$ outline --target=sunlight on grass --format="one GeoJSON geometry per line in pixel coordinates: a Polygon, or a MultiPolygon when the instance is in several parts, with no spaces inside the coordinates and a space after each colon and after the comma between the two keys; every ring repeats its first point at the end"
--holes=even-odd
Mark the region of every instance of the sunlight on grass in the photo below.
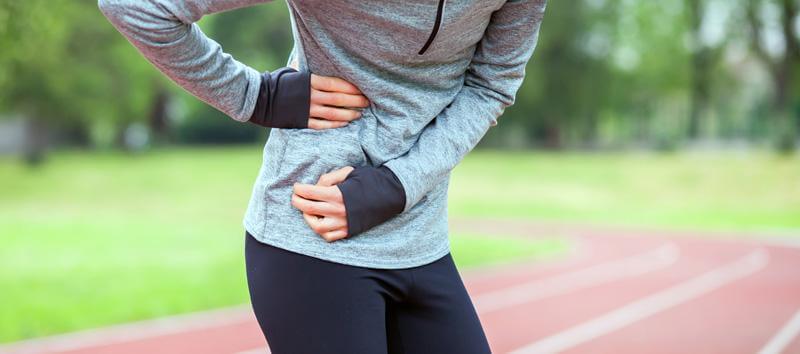
{"type": "Polygon", "coordinates": [[[689,228],[735,230],[775,230],[800,228],[800,158],[784,157],[763,153],[700,153],[662,154],[630,153],[616,154],[544,153],[476,151],[454,170],[450,190],[450,215],[511,217],[516,218],[656,226],[668,228],[689,228]]]}
{"type": "Polygon", "coordinates": [[[451,252],[459,269],[467,269],[476,268],[487,264],[510,263],[521,260],[541,260],[564,255],[572,246],[566,239],[555,237],[547,238],[525,239],[495,235],[456,234],[451,236],[451,252]]]}
{"type": "MultiPolygon", "coordinates": [[[[45,226],[16,224],[12,226],[8,236],[0,239],[0,286],[4,303],[14,305],[0,307],[0,342],[45,335],[85,328],[246,303],[248,299],[243,260],[243,233],[235,232],[237,226],[211,222],[204,228],[182,230],[181,226],[113,220],[98,220],[87,224],[71,223],[55,223],[45,226]]],[[[453,256],[459,268],[474,268],[482,265],[524,259],[548,258],[563,254],[568,248],[567,242],[557,239],[542,239],[528,240],[506,237],[500,238],[483,235],[451,235],[453,256]]]]}
{"type": "MultiPolygon", "coordinates": [[[[45,165],[32,170],[10,159],[0,160],[0,285],[4,306],[0,307],[0,342],[102,325],[238,304],[247,302],[242,251],[244,232],[241,222],[261,158],[261,147],[169,149],[142,154],[66,152],[54,153],[45,165]]],[[[796,158],[783,158],[765,154],[679,154],[675,155],[623,154],[553,154],[474,151],[454,172],[450,190],[449,214],[464,218],[483,216],[691,228],[752,230],[795,229],[800,227],[800,164],[796,158]]],[[[463,234],[451,237],[452,253],[459,267],[470,268],[482,265],[563,254],[570,246],[558,238],[527,240],[496,235],[463,234]]]]}
{"type": "MultiPolygon", "coordinates": [[[[0,306],[0,342],[9,341],[161,316],[248,303],[243,258],[244,231],[240,223],[260,161],[260,149],[254,148],[170,150],[132,156],[118,153],[57,153],[39,169],[32,170],[9,160],[0,160],[0,285],[4,306],[0,306]]],[[[524,240],[490,235],[453,235],[451,239],[453,255],[459,267],[469,268],[517,259],[547,257],[563,253],[567,246],[557,240],[524,240]]]]}

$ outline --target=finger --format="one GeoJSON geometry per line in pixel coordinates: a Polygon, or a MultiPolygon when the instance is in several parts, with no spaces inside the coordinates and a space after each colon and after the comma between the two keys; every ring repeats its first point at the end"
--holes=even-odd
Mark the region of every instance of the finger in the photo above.
{"type": "Polygon", "coordinates": [[[309,111],[309,115],[313,118],[337,121],[351,121],[361,117],[362,113],[357,110],[327,106],[311,103],[309,111]]]}
{"type": "Polygon", "coordinates": [[[308,122],[308,128],[319,130],[339,128],[345,126],[349,124],[349,122],[335,121],[328,120],[311,117],[308,122]]]}
{"type": "Polygon", "coordinates": [[[298,209],[309,214],[323,216],[345,216],[346,214],[344,204],[333,204],[328,202],[308,200],[298,195],[293,193],[291,198],[291,204],[298,209]]]}
{"type": "Polygon", "coordinates": [[[347,229],[345,228],[346,229],[342,229],[330,231],[326,232],[321,235],[326,241],[331,242],[338,240],[343,239],[347,237],[347,229]]]}
{"type": "MultiPolygon", "coordinates": [[[[317,184],[323,186],[332,186],[340,183],[346,179],[350,172],[354,170],[354,167],[350,166],[347,166],[336,170],[322,175],[318,180],[317,184]]],[[[341,191],[338,192],[341,194],[341,191]]]]}
{"type": "Polygon", "coordinates": [[[325,218],[312,215],[306,213],[302,213],[303,217],[311,229],[316,233],[320,235],[325,232],[330,231],[329,229],[323,229],[322,222],[325,218]]]}
{"type": "Polygon", "coordinates": [[[312,73],[310,83],[313,89],[332,92],[339,92],[353,94],[361,94],[361,91],[353,84],[343,79],[337,77],[317,75],[312,73]]]}
{"type": "Polygon", "coordinates": [[[343,218],[335,217],[323,217],[321,218],[315,215],[304,213],[303,214],[304,219],[314,232],[321,235],[325,233],[330,231],[339,230],[346,227],[346,222],[343,218]]]}
{"type": "Polygon", "coordinates": [[[294,193],[306,199],[320,201],[326,201],[336,203],[342,203],[342,196],[340,191],[338,188],[331,186],[324,186],[296,183],[293,186],[294,193]]]}
{"type": "Polygon", "coordinates": [[[310,102],[320,104],[342,107],[363,108],[369,106],[369,100],[363,95],[334,92],[328,92],[312,89],[310,95],[310,102]]]}

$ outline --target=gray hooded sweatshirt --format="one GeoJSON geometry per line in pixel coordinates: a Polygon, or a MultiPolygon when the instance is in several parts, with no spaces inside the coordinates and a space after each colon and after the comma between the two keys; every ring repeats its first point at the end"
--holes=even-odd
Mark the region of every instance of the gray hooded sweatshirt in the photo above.
{"type": "MultiPolygon", "coordinates": [[[[263,151],[263,160],[244,219],[244,228],[259,241],[291,251],[339,263],[365,267],[392,269],[414,267],[429,263],[449,253],[447,213],[447,190],[451,171],[497,121],[507,107],[513,104],[536,44],[546,0],[288,0],[294,43],[288,60],[296,69],[322,75],[339,77],[357,86],[370,101],[361,118],[342,128],[324,130],[272,128],[263,151]],[[290,204],[294,182],[314,184],[322,174],[346,166],[385,166],[394,173],[405,191],[404,211],[365,232],[329,244],[306,224],[301,212],[290,204]]],[[[254,113],[262,74],[225,53],[219,44],[206,36],[195,23],[204,15],[254,5],[269,0],[99,0],[100,9],[116,27],[156,67],[189,92],[237,121],[248,121],[254,113]]]]}

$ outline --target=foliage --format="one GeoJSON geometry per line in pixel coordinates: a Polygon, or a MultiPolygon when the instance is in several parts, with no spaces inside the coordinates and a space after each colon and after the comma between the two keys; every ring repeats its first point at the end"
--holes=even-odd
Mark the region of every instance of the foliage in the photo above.
{"type": "MultiPolygon", "coordinates": [[[[800,129],[800,90],[796,90],[800,52],[795,25],[799,10],[792,0],[691,0],[662,2],[623,0],[579,0],[571,2],[549,1],[538,46],[514,106],[509,108],[485,141],[486,145],[563,148],[617,148],[635,146],[673,149],[689,143],[706,141],[772,143],[791,151],[800,129]]],[[[192,97],[160,75],[100,14],[94,1],[40,0],[0,2],[0,93],[0,116],[20,115],[41,120],[72,135],[73,141],[86,137],[102,146],[111,143],[132,121],[146,124],[153,130],[186,128],[192,132],[175,134],[181,141],[220,140],[201,132],[223,129],[232,140],[260,140],[261,134],[240,134],[233,125],[217,123],[230,119],[192,97]],[[167,91],[167,125],[154,123],[154,112],[159,112],[160,95],[167,91]]],[[[285,66],[292,43],[286,2],[274,2],[207,17],[199,22],[205,32],[239,60],[261,71],[285,66]]]]}
{"type": "Polygon", "coordinates": [[[92,124],[117,124],[134,121],[146,116],[152,97],[149,89],[158,77],[154,71],[137,57],[135,50],[115,33],[109,30],[107,21],[99,15],[95,2],[58,0],[0,1],[0,12],[5,19],[0,35],[0,46],[7,48],[0,57],[0,107],[26,116],[49,121],[54,125],[77,125],[91,128],[92,124]]]}

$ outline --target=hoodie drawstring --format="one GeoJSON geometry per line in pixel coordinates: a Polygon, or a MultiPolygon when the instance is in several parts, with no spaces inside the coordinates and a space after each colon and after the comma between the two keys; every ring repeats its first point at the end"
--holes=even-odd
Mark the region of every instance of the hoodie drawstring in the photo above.
{"type": "Polygon", "coordinates": [[[417,54],[422,55],[429,47],[433,41],[440,27],[442,21],[446,0],[439,0],[437,9],[437,13],[436,18],[431,34],[422,48],[417,54]]]}

